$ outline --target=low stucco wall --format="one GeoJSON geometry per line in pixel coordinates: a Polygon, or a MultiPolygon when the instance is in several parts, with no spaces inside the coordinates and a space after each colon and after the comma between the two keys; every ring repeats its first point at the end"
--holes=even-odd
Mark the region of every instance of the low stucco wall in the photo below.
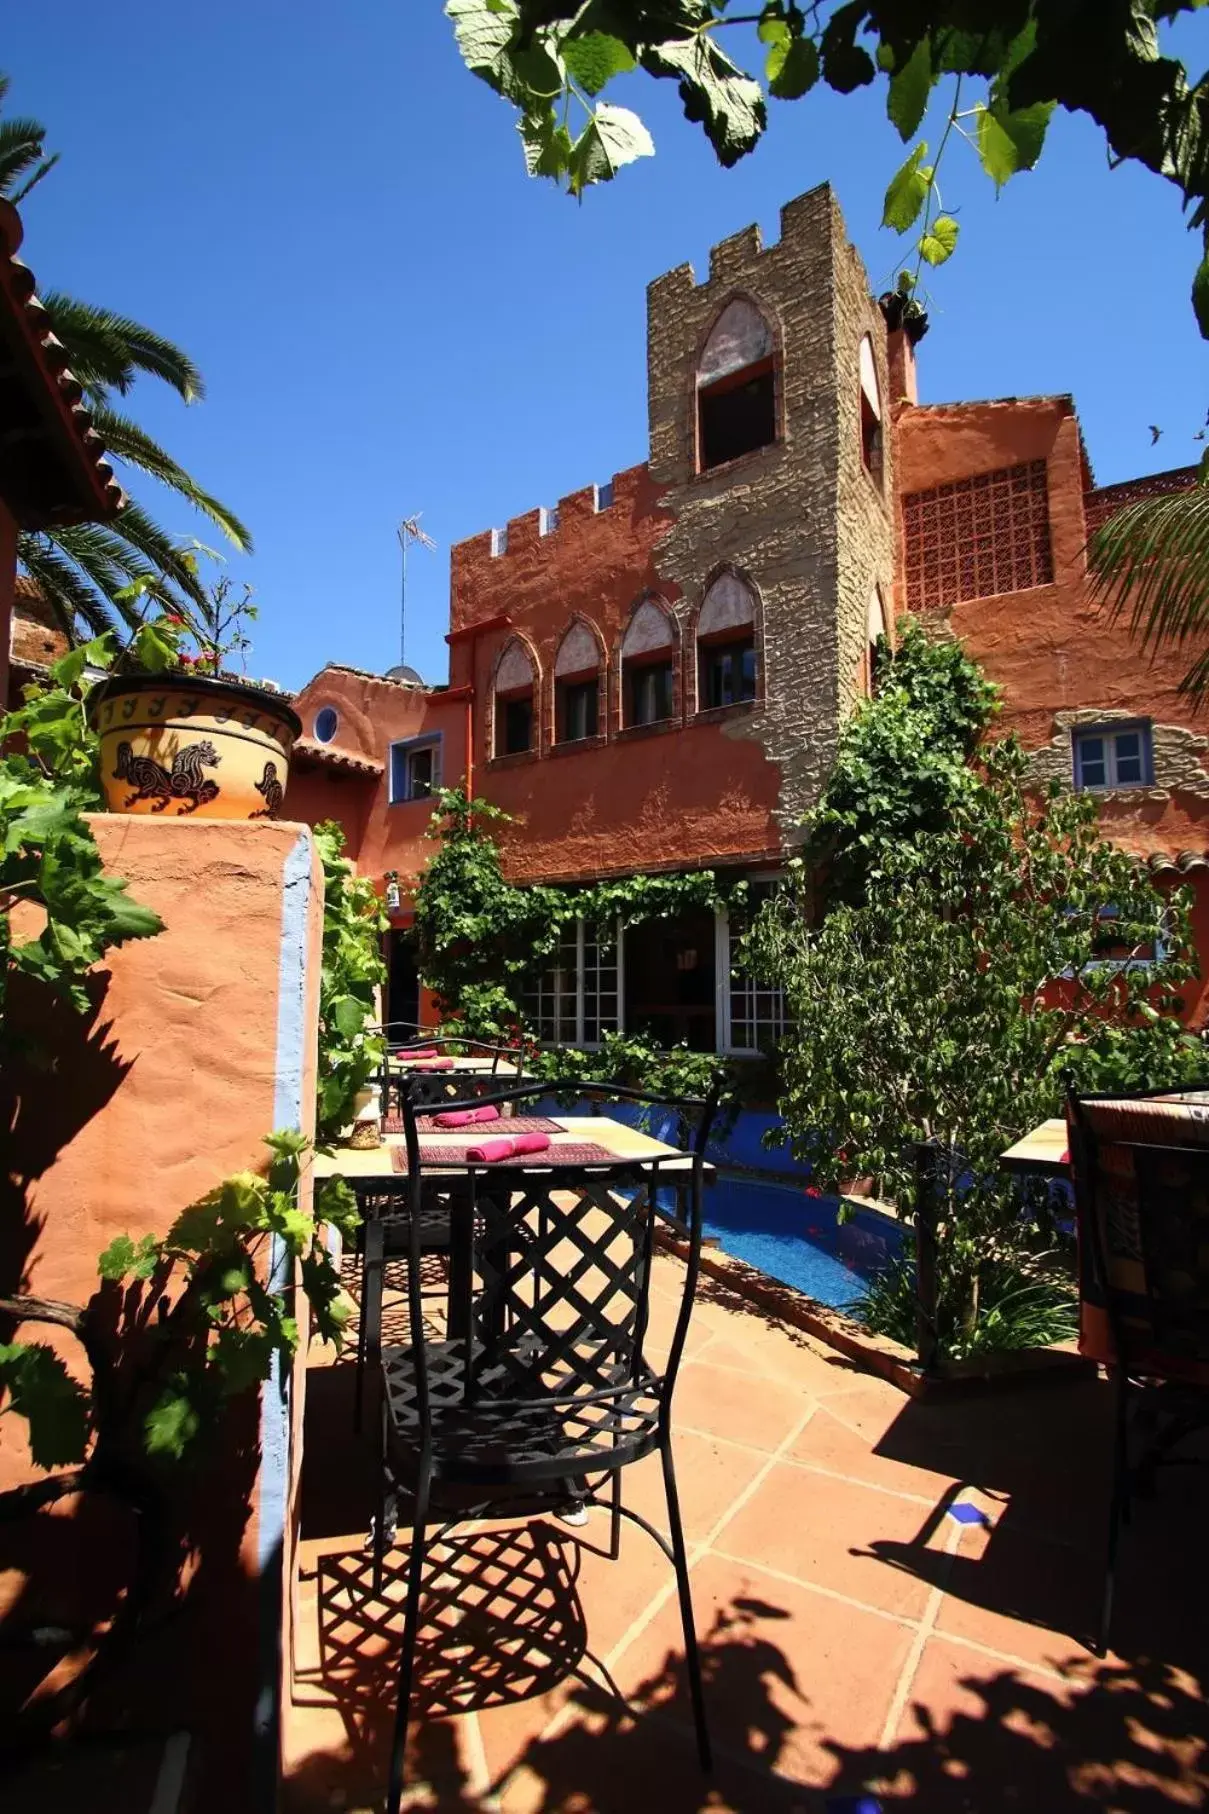
{"type": "MultiPolygon", "coordinates": [[[[265,1165],[264,1134],[285,1125],[313,1132],[323,889],[308,827],[98,816],[91,821],[107,870],[128,880],[131,896],[161,914],[163,932],[111,951],[89,980],[93,1011],[82,1019],[32,987],[15,991],[10,1014],[40,1047],[40,1061],[7,1068],[0,1082],[0,1113],[8,1136],[0,1208],[0,1290],[84,1303],[96,1286],[96,1255],[118,1234],[164,1233],[181,1210],[231,1172],[265,1165]]],[[[300,1412],[282,1381],[271,1381],[255,1404],[236,1410],[222,1434],[221,1462],[187,1484],[196,1577],[183,1616],[138,1647],[123,1698],[144,1726],[192,1730],[199,1787],[220,1790],[227,1811],[273,1805],[283,1653],[288,1654],[290,1531],[300,1412]]],[[[97,1552],[62,1527],[49,1538],[84,1603],[97,1552]]],[[[0,1488],[32,1476],[18,1419],[0,1419],[0,1488]]],[[[18,1548],[0,1558],[0,1620],[10,1607],[28,1613],[18,1548]]],[[[69,1500],[43,1525],[64,1526],[77,1510],[69,1500]]],[[[81,1359],[67,1338],[60,1349],[73,1367],[81,1359]]],[[[44,1340],[42,1327],[20,1333],[44,1340]]]]}

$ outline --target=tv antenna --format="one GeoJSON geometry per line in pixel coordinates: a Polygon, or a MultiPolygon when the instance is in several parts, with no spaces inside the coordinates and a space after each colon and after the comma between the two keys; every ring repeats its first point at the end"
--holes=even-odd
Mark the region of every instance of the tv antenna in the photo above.
{"type": "Polygon", "coordinates": [[[408,546],[413,543],[434,551],[437,543],[420,528],[420,513],[416,513],[399,524],[396,532],[401,551],[400,636],[400,665],[406,665],[405,639],[406,629],[406,587],[408,546]]]}

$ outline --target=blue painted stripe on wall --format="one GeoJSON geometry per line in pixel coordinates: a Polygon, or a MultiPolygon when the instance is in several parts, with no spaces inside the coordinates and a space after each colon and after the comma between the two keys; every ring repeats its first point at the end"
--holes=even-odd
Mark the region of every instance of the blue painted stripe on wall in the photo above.
{"type": "MultiPolygon", "coordinates": [[[[269,1810],[275,1805],[279,1756],[282,1574],[291,1465],[289,1375],[275,1358],[270,1376],[262,1389],[260,1427],[261,1451],[258,1556],[261,1596],[261,1674],[254,1724],[263,1790],[260,1805],[269,1810]]],[[[303,1084],[306,1047],[307,935],[312,879],[312,844],[309,832],[300,832],[284,863],[278,992],[273,1130],[302,1128],[303,1084]]],[[[270,1287],[281,1290],[288,1282],[287,1256],[278,1238],[274,1236],[270,1261],[270,1287]]]]}

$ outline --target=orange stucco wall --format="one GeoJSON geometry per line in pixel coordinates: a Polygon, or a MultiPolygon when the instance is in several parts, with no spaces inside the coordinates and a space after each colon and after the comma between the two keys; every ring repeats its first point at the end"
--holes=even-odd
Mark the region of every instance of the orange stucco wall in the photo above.
{"type": "MultiPolygon", "coordinates": [[[[91,977],[92,1010],[86,1018],[48,1005],[40,990],[14,990],[11,1009],[52,1061],[49,1068],[7,1066],[0,1088],[7,1141],[0,1233],[0,1289],[84,1303],[96,1287],[96,1256],[118,1234],[164,1233],[180,1210],[235,1170],[264,1167],[263,1135],[285,1119],[313,1130],[323,888],[308,829],[295,823],[246,824],[97,816],[92,823],[106,869],[129,880],[131,896],[158,911],[165,923],[160,935],[110,951],[91,977]]],[[[180,1620],[139,1647],[123,1685],[145,1728],[192,1728],[211,1804],[234,1810],[261,1806],[252,1752],[254,1708],[262,1688],[263,1590],[289,1544],[269,1563],[289,1478],[273,1481],[274,1511],[264,1520],[269,1473],[262,1469],[254,1405],[234,1408],[217,1463],[184,1483],[199,1575],[180,1620]]],[[[95,1548],[65,1540],[61,1585],[68,1617],[100,1568],[95,1548]]],[[[0,1421],[0,1486],[30,1475],[19,1419],[0,1421]]],[[[13,1548],[0,1564],[0,1614],[21,1599],[24,1579],[13,1548]]],[[[83,1514],[68,1500],[58,1509],[65,1523],[83,1514]]],[[[71,1366],[81,1360],[66,1337],[60,1349],[71,1366]]],[[[22,1334],[46,1340],[40,1325],[22,1334]]]]}
{"type": "MultiPolygon", "coordinates": [[[[1178,689],[1189,658],[1178,648],[1143,654],[1123,621],[1112,623],[1090,597],[1086,575],[1086,470],[1076,418],[1068,398],[1045,398],[898,409],[895,425],[901,491],[911,492],[1035,459],[1048,461],[1048,503],[1054,578],[1052,584],[953,604],[942,617],[1003,691],[997,729],[1017,732],[1028,749],[1036,750],[1069,733],[1056,714],[1078,711],[1125,712],[1150,720],[1157,740],[1167,726],[1203,739],[1207,728],[1178,689]]],[[[1123,791],[1103,801],[1100,813],[1105,830],[1124,847],[1142,855],[1205,849],[1209,812],[1209,776],[1201,750],[1189,744],[1188,762],[1194,786],[1123,791]]],[[[1209,953],[1209,898],[1199,876],[1194,920],[1199,950],[1209,953]]],[[[1189,1018],[1201,1025],[1209,1012],[1209,980],[1185,990],[1189,1018]]]]}
{"type": "Polygon", "coordinates": [[[475,537],[453,548],[451,574],[451,678],[474,687],[474,755],[476,791],[518,817],[505,845],[509,871],[516,880],[590,878],[601,874],[744,859],[778,851],[780,837],[774,819],[780,776],[759,745],[728,734],[728,722],[686,722],[683,710],[686,687],[679,685],[679,712],[669,725],[617,733],[620,722],[618,658],[622,637],[634,606],[648,589],[669,596],[656,571],[656,552],[670,521],[644,465],[615,476],[613,505],[598,512],[590,488],[560,500],[557,535],[543,538],[537,511],[508,523],[506,551],[492,556],[490,534],[475,537]],[[608,743],[556,747],[554,667],[560,640],[576,616],[591,626],[603,651],[607,677],[600,710],[613,735],[608,743]],[[513,634],[524,637],[539,667],[537,753],[494,760],[491,753],[493,672],[500,653],[513,634]]]}
{"type": "MultiPolygon", "coordinates": [[[[308,738],[312,737],[316,714],[325,706],[336,708],[339,724],[330,751],[387,763],[390,743],[437,732],[441,737],[441,781],[447,787],[461,784],[465,776],[467,701],[457,691],[426,691],[334,666],[322,670],[300,693],[295,703],[308,738]]],[[[292,772],[287,808],[310,823],[333,817],[343,825],[360,872],[380,882],[386,870],[396,869],[402,878],[416,877],[426,864],[433,846],[424,837],[431,819],[432,806],[424,801],[389,803],[389,775],[365,776],[347,773],[311,757],[292,772]]]]}

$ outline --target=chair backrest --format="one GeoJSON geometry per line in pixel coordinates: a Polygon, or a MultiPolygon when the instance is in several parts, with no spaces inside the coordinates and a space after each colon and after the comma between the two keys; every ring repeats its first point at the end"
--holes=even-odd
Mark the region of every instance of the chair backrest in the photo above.
{"type": "MultiPolygon", "coordinates": [[[[520,1397],[535,1392],[577,1400],[602,1393],[602,1414],[620,1383],[651,1374],[661,1381],[661,1403],[668,1405],[688,1330],[699,1265],[703,1211],[704,1157],[715,1101],[657,1097],[622,1086],[596,1085],[594,1096],[675,1111],[691,1120],[691,1146],[669,1173],[667,1158],[554,1166],[550,1171],[483,1165],[463,1168],[470,1184],[472,1264],[457,1269],[466,1301],[450,1305],[450,1317],[475,1337],[461,1346],[460,1388],[466,1400],[474,1399],[485,1369],[508,1377],[520,1397]],[[661,1187],[673,1177],[683,1206],[688,1252],[681,1303],[666,1363],[650,1368],[645,1351],[657,1206],[661,1187]]],[[[414,1101],[409,1091],[403,1097],[409,1172],[434,1176],[423,1163],[414,1101]]],[[[496,1099],[514,1104],[552,1093],[550,1085],[520,1085],[496,1093],[496,1099]]],[[[425,1329],[416,1300],[412,1328],[425,1329]]],[[[583,1086],[568,1084],[561,1087],[582,1096],[583,1086]]],[[[483,1106],[481,1097],[462,1106],[483,1106]]]]}
{"type": "Polygon", "coordinates": [[[1105,1362],[1118,1362],[1133,1371],[1209,1384],[1209,1090],[1115,1096],[1068,1097],[1068,1114],[1079,1239],[1081,1351],[1105,1362]]]}

